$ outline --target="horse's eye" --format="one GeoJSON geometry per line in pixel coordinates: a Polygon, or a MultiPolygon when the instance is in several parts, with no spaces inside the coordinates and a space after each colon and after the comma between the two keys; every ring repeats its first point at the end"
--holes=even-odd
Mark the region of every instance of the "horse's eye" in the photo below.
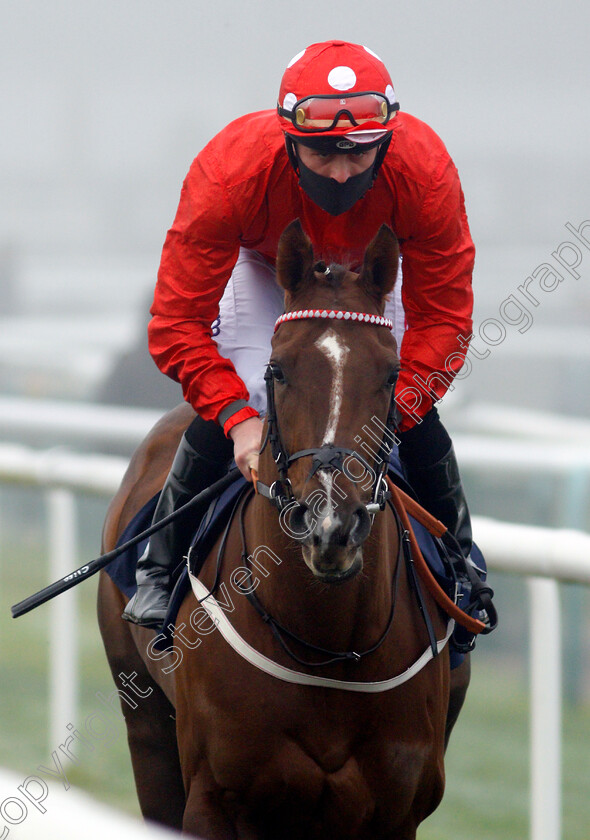
{"type": "Polygon", "coordinates": [[[386,383],[388,387],[395,387],[399,374],[399,366],[390,371],[389,375],[388,375],[386,383]]]}
{"type": "Polygon", "coordinates": [[[277,362],[270,362],[269,367],[273,378],[277,383],[282,384],[286,383],[286,379],[281,367],[277,362]]]}

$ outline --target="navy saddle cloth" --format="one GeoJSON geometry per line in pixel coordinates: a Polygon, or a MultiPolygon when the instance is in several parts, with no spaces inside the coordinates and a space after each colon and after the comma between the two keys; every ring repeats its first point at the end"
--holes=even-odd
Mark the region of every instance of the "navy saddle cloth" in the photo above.
{"type": "MultiPolygon", "coordinates": [[[[205,559],[224,526],[239,495],[247,483],[241,476],[213,501],[199,525],[191,544],[191,555],[205,559]]],[[[455,581],[451,577],[443,559],[444,553],[439,542],[418,522],[410,516],[410,521],[422,553],[432,573],[450,596],[454,596],[455,581]]],[[[137,562],[147,544],[147,539],[127,550],[104,568],[118,588],[130,599],[136,591],[135,575],[137,562]]],[[[176,581],[170,603],[168,614],[156,645],[160,649],[166,649],[172,646],[174,625],[178,611],[190,587],[190,581],[184,560],[175,571],[173,577],[176,581]]],[[[131,520],[121,535],[118,546],[150,527],[159,496],[157,493],[131,520]]],[[[474,544],[470,555],[485,579],[486,567],[485,561],[478,547],[474,544]]],[[[451,639],[451,667],[455,667],[463,660],[463,656],[453,649],[451,639]]],[[[463,592],[458,605],[464,609],[469,601],[469,592],[463,592]]],[[[393,464],[392,471],[394,480],[403,478],[393,464]]]]}

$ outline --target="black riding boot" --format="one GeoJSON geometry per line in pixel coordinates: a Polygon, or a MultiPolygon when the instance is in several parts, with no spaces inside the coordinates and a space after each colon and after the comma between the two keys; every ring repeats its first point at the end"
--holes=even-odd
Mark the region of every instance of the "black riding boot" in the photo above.
{"type": "Polygon", "coordinates": [[[450,449],[440,460],[430,466],[422,467],[404,465],[408,481],[416,493],[419,502],[430,513],[442,522],[457,541],[465,558],[469,556],[472,546],[472,532],[470,516],[452,443],[450,449]]]}
{"type": "MultiPolygon", "coordinates": [[[[138,560],[136,573],[137,591],[128,604],[122,616],[125,620],[144,626],[159,629],[162,625],[167,613],[172,586],[171,577],[188,549],[188,542],[197,524],[194,516],[182,516],[153,534],[143,554],[138,560]]],[[[153,516],[153,524],[160,521],[224,475],[231,457],[232,447],[219,426],[196,418],[182,438],[169,474],[164,485],[153,516]],[[195,444],[209,456],[204,456],[197,451],[195,444]]]]}
{"type": "MultiPolygon", "coordinates": [[[[445,525],[452,539],[442,538],[450,550],[447,556],[453,567],[455,579],[463,589],[461,608],[488,624],[486,632],[490,632],[497,626],[497,615],[492,601],[493,592],[485,582],[485,573],[475,565],[470,555],[473,547],[471,520],[451,439],[440,420],[434,407],[415,428],[399,433],[400,441],[399,452],[406,477],[416,494],[420,504],[445,525]]],[[[454,649],[466,653],[473,648],[475,635],[458,624],[453,634],[454,649]]]]}
{"type": "Polygon", "coordinates": [[[472,544],[472,532],[469,512],[451,439],[439,418],[437,410],[434,406],[421,422],[408,431],[400,433],[400,442],[399,453],[407,480],[414,490],[421,505],[444,524],[457,541],[465,558],[470,555],[472,544]]]}

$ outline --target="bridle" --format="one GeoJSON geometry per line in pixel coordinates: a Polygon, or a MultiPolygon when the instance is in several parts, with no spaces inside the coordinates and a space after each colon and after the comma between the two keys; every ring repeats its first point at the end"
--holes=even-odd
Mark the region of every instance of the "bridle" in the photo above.
{"type": "MultiPolygon", "coordinates": [[[[390,454],[397,440],[395,432],[399,418],[398,410],[394,399],[395,383],[392,383],[391,396],[381,441],[375,459],[377,469],[372,468],[365,457],[356,450],[331,444],[305,449],[289,454],[282,439],[275,402],[275,384],[279,370],[273,362],[269,362],[264,375],[267,397],[267,431],[259,453],[262,453],[269,444],[277,468],[278,478],[269,487],[254,476],[256,492],[269,500],[280,511],[297,502],[288,473],[291,465],[300,458],[312,456],[312,464],[307,481],[319,470],[332,472],[338,470],[354,481],[359,480],[347,472],[346,458],[355,458],[369,474],[375,474],[370,502],[364,507],[371,516],[383,510],[390,495],[386,480],[390,454]]],[[[317,310],[309,309],[285,313],[275,323],[275,333],[284,322],[296,320],[319,319],[342,320],[388,327],[393,330],[393,322],[389,319],[373,314],[353,312],[345,310],[317,310]]]]}

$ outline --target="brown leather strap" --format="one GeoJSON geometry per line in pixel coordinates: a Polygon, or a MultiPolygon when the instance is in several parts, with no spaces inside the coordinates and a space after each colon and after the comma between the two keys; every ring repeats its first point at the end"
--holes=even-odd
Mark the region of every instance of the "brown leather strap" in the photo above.
{"type": "Polygon", "coordinates": [[[404,507],[409,514],[421,524],[433,535],[437,537],[442,537],[447,530],[446,526],[432,515],[415,500],[407,494],[400,488],[396,484],[397,493],[402,502],[404,507]]]}
{"type": "Polygon", "coordinates": [[[421,508],[418,504],[399,489],[388,476],[387,481],[391,493],[393,506],[398,514],[404,528],[408,531],[415,568],[427,589],[440,607],[459,624],[474,634],[479,634],[487,627],[484,623],[466,614],[452,601],[437,582],[425,561],[419,547],[408,517],[408,512],[430,530],[424,518],[442,528],[442,532],[436,535],[441,536],[447,529],[437,520],[421,508]],[[415,515],[414,510],[420,513],[421,518],[415,515]]]}

